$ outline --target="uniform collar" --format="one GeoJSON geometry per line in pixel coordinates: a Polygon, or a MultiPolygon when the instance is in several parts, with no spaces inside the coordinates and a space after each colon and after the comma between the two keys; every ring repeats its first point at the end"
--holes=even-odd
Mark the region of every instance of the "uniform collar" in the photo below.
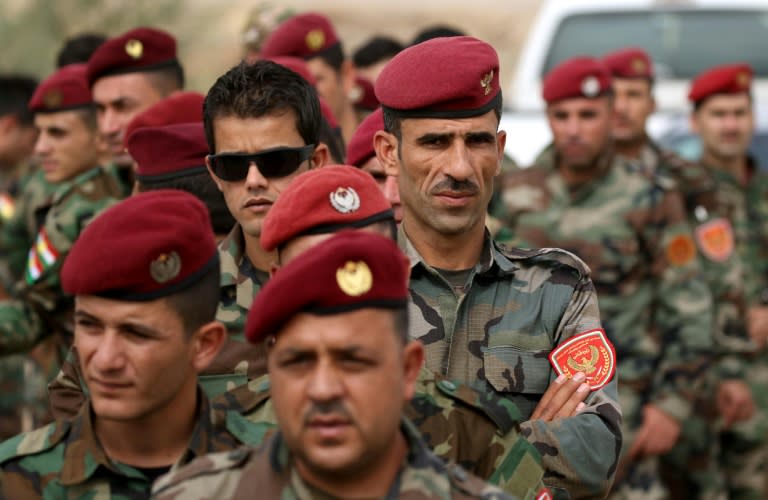
{"type": "Polygon", "coordinates": [[[240,224],[236,223],[233,228],[223,240],[218,245],[221,267],[221,275],[220,286],[236,285],[239,273],[239,269],[244,256],[245,246],[244,237],[240,224]]]}

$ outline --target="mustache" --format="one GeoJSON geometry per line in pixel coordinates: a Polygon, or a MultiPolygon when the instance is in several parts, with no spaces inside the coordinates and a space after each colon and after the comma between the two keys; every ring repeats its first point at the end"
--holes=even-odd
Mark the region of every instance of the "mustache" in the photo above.
{"type": "Polygon", "coordinates": [[[441,181],[431,189],[431,194],[442,193],[459,193],[467,195],[473,195],[479,193],[479,188],[476,183],[468,179],[466,180],[457,180],[450,177],[441,181]]]}
{"type": "Polygon", "coordinates": [[[304,424],[308,424],[311,420],[317,416],[321,416],[334,415],[342,417],[347,420],[352,421],[352,416],[348,410],[340,400],[334,400],[326,402],[319,402],[312,403],[312,405],[306,412],[303,419],[304,424]]]}

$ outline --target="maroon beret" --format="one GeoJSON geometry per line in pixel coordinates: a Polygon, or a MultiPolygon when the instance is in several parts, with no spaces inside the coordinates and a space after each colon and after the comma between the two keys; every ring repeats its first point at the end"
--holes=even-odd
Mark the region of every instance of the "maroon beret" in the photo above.
{"type": "Polygon", "coordinates": [[[117,37],[109,39],[98,48],[91,56],[88,62],[88,79],[90,87],[99,77],[117,74],[147,71],[173,66],[178,64],[176,52],[176,39],[166,32],[150,28],[140,27],[129,31],[117,37]]]}
{"type": "Polygon", "coordinates": [[[383,112],[381,108],[378,108],[367,117],[360,124],[355,131],[347,146],[347,161],[350,165],[361,167],[369,159],[375,155],[373,140],[375,133],[384,129],[383,112]]]}
{"type": "Polygon", "coordinates": [[[632,48],[626,48],[609,53],[603,56],[602,61],[612,75],[618,78],[635,78],[654,79],[654,71],[653,64],[648,54],[643,49],[631,47],[632,48]]]}
{"type": "Polygon", "coordinates": [[[199,122],[203,122],[202,109],[205,96],[197,92],[177,92],[161,100],[135,116],[127,125],[124,136],[127,144],[127,140],[133,131],[143,127],[155,127],[173,124],[199,122]]]}
{"type": "Polygon", "coordinates": [[[408,282],[409,266],[406,258],[393,240],[377,234],[359,231],[342,231],[304,253],[277,271],[257,296],[248,314],[245,334],[249,341],[258,343],[270,335],[277,334],[284,324],[297,314],[303,312],[322,315],[337,314],[364,308],[405,308],[408,300],[408,282]]]}
{"type": "Polygon", "coordinates": [[[559,64],[546,75],[543,82],[542,91],[543,99],[548,103],[570,98],[583,97],[592,98],[603,94],[611,89],[612,82],[610,73],[604,64],[595,58],[584,56],[578,56],[564,61],[559,64]]]}
{"type": "Polygon", "coordinates": [[[261,57],[271,59],[277,56],[291,56],[306,59],[310,59],[338,45],[339,39],[329,19],[319,13],[306,13],[291,17],[278,26],[265,41],[261,50],[261,57]]]}
{"type": "Polygon", "coordinates": [[[379,107],[379,102],[376,97],[374,87],[372,82],[366,78],[359,76],[357,76],[355,80],[355,84],[352,90],[351,100],[356,108],[364,110],[373,111],[379,107]]]}
{"type": "Polygon", "coordinates": [[[692,82],[688,97],[691,102],[698,102],[715,94],[726,94],[749,93],[751,89],[753,70],[748,64],[734,64],[714,67],[698,75],[692,82]]]}
{"type": "Polygon", "coordinates": [[[338,130],[340,127],[334,113],[324,98],[318,95],[320,106],[322,116],[333,130],[338,130]]]}
{"type": "Polygon", "coordinates": [[[472,36],[435,38],[410,47],[397,54],[383,69],[375,82],[375,93],[382,106],[392,110],[405,117],[451,117],[456,118],[478,116],[495,108],[501,101],[498,55],[492,46],[472,36]]]}
{"type": "Polygon", "coordinates": [[[312,87],[316,87],[317,81],[311,73],[304,59],[291,56],[276,56],[268,58],[268,59],[295,72],[307,81],[312,87]]]}
{"type": "Polygon", "coordinates": [[[208,212],[204,204],[193,195],[179,190],[156,190],[135,195],[111,207],[96,217],[82,232],[73,245],[63,265],[61,279],[63,289],[71,295],[95,295],[124,301],[146,301],[173,294],[194,284],[209,270],[218,267],[218,254],[208,212]]]}
{"type": "Polygon", "coordinates": [[[391,206],[371,175],[355,167],[344,165],[331,165],[308,171],[297,176],[280,195],[265,217],[260,236],[260,243],[265,250],[270,251],[298,236],[334,232],[344,228],[364,227],[378,221],[394,218],[391,206]]]}
{"type": "Polygon", "coordinates": [[[62,67],[38,85],[28,104],[29,109],[34,112],[53,112],[83,107],[92,106],[92,96],[86,78],[86,64],[70,64],[62,67]]]}
{"type": "Polygon", "coordinates": [[[137,164],[136,178],[143,183],[165,180],[172,178],[206,172],[205,158],[209,153],[202,122],[175,124],[156,127],[145,127],[138,129],[129,136],[126,144],[128,152],[137,164]]]}

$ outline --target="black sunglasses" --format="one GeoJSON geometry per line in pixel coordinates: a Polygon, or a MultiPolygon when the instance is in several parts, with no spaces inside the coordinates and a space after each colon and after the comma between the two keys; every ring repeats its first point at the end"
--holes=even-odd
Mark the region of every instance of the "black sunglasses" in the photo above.
{"type": "Polygon", "coordinates": [[[280,147],[269,149],[256,153],[224,153],[208,155],[211,169],[216,176],[225,181],[242,181],[247,177],[251,163],[255,164],[261,174],[266,178],[278,178],[288,176],[297,170],[302,163],[310,158],[315,148],[314,143],[301,147],[280,147]]]}

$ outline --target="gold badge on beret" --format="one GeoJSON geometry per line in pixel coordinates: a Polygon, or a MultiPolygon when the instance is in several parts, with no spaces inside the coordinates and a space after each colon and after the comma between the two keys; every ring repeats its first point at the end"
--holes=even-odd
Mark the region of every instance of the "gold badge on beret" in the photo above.
{"type": "Polygon", "coordinates": [[[362,295],[367,292],[372,288],[373,280],[372,274],[367,264],[363,261],[354,262],[349,260],[343,267],[337,269],[336,276],[336,280],[339,287],[345,294],[354,297],[362,295]]]}
{"type": "Polygon", "coordinates": [[[645,62],[641,59],[640,58],[636,58],[631,61],[631,63],[632,71],[636,74],[644,74],[647,70],[645,62]]]}
{"type": "Polygon", "coordinates": [[[600,90],[600,83],[597,77],[590,75],[582,80],[580,89],[582,94],[586,97],[595,97],[599,94],[600,90]]]}
{"type": "Polygon", "coordinates": [[[358,210],[360,206],[360,197],[352,187],[338,187],[337,189],[329,194],[330,203],[334,209],[340,213],[345,214],[354,212],[358,210]]]}
{"type": "Polygon", "coordinates": [[[308,48],[313,51],[316,51],[322,48],[325,43],[325,35],[323,31],[319,29],[315,29],[308,32],[305,38],[305,41],[308,48]]]}
{"type": "Polygon", "coordinates": [[[143,45],[141,41],[136,39],[131,39],[126,42],[125,47],[125,52],[133,59],[137,60],[141,58],[143,54],[143,45]]]}
{"type": "Polygon", "coordinates": [[[481,87],[484,91],[484,95],[488,95],[492,90],[491,83],[494,75],[494,71],[492,70],[483,76],[480,82],[481,87]]]}
{"type": "Polygon", "coordinates": [[[164,253],[159,256],[150,263],[150,276],[158,283],[165,283],[177,277],[181,271],[181,259],[177,252],[173,251],[169,253],[164,253]]]}
{"type": "Polygon", "coordinates": [[[43,99],[44,105],[49,109],[57,108],[61,105],[63,100],[63,96],[60,90],[56,89],[50,89],[44,94],[43,99]]]}
{"type": "Polygon", "coordinates": [[[749,87],[750,83],[750,77],[748,73],[746,72],[739,72],[736,76],[736,81],[738,86],[744,88],[745,88],[749,87]]]}

